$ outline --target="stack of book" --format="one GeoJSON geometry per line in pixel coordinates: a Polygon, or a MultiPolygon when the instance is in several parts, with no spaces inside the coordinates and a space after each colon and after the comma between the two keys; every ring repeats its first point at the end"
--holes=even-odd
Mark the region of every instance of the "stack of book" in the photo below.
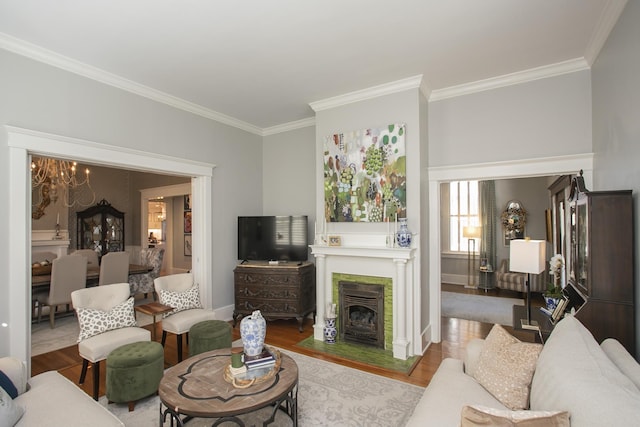
{"type": "Polygon", "coordinates": [[[274,366],[276,361],[274,356],[265,347],[261,353],[255,356],[244,356],[244,363],[248,371],[249,370],[263,368],[274,366]]]}

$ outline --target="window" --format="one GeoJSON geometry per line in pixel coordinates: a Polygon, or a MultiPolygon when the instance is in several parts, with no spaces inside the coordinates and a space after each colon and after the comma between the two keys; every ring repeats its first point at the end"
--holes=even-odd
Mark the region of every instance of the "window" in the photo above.
{"type": "MultiPolygon", "coordinates": [[[[479,208],[478,181],[454,181],[449,184],[449,250],[453,252],[466,252],[468,249],[468,239],[463,237],[463,226],[480,226],[479,208]]],[[[479,248],[478,241],[476,241],[475,249],[479,248]]]]}

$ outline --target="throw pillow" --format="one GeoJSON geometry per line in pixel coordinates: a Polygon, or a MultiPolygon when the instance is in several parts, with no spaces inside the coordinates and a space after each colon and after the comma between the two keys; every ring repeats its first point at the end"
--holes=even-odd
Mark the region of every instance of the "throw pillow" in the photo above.
{"type": "Polygon", "coordinates": [[[482,426],[503,427],[570,427],[570,417],[568,412],[564,411],[530,411],[524,410],[516,411],[502,410],[476,405],[463,407],[460,427],[478,427],[482,426]]]}
{"type": "Polygon", "coordinates": [[[24,408],[19,405],[17,405],[5,390],[4,388],[0,387],[0,427],[13,427],[20,419],[24,413],[24,408]]]}
{"type": "Polygon", "coordinates": [[[513,410],[527,409],[529,402],[529,391],[537,360],[542,348],[542,344],[524,343],[511,335],[502,326],[495,324],[486,339],[473,377],[488,391],[506,407],[513,410]]]}
{"type": "Polygon", "coordinates": [[[79,321],[80,331],[78,342],[108,331],[137,325],[134,312],[134,298],[132,297],[126,301],[114,307],[108,311],[90,308],[76,308],[79,321]]]}
{"type": "Polygon", "coordinates": [[[18,392],[17,389],[11,380],[4,372],[0,370],[0,387],[2,387],[9,395],[12,399],[14,399],[18,396],[18,392]]]}
{"type": "Polygon", "coordinates": [[[199,296],[199,288],[197,284],[183,292],[176,292],[164,290],[160,290],[159,295],[160,303],[174,308],[174,310],[163,315],[163,317],[167,317],[178,312],[189,309],[202,308],[199,296]]]}

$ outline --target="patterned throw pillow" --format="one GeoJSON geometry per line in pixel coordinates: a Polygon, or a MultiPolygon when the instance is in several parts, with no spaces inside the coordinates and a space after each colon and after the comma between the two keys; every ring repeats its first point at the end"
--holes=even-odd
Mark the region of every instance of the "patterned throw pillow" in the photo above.
{"type": "Polygon", "coordinates": [[[542,349],[542,344],[524,343],[508,333],[502,326],[495,324],[486,339],[473,377],[488,391],[505,406],[513,410],[527,409],[529,405],[529,392],[538,357],[542,349]]]}
{"type": "Polygon", "coordinates": [[[199,296],[199,288],[197,284],[183,292],[176,292],[164,290],[160,290],[159,295],[160,303],[174,308],[174,310],[163,315],[163,317],[167,317],[178,312],[189,309],[202,308],[199,296]]]}
{"type": "Polygon", "coordinates": [[[20,419],[23,415],[25,410],[22,406],[16,404],[6,391],[0,386],[0,425],[5,426],[14,426],[20,419]]]}
{"type": "Polygon", "coordinates": [[[80,342],[91,337],[108,331],[137,325],[134,312],[134,298],[132,297],[126,301],[114,307],[110,311],[105,311],[89,308],[76,308],[80,327],[80,332],[78,342],[80,342]]]}
{"type": "Polygon", "coordinates": [[[482,427],[486,426],[503,427],[570,427],[570,417],[568,411],[535,411],[521,410],[517,411],[501,410],[496,409],[479,405],[474,405],[470,406],[465,406],[462,411],[460,427],[482,427]]]}

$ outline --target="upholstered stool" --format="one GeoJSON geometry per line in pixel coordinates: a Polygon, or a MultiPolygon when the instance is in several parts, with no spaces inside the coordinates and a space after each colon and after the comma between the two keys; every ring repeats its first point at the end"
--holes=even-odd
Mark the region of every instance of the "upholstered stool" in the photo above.
{"type": "Polygon", "coordinates": [[[189,355],[190,357],[201,353],[217,349],[230,348],[232,343],[232,329],[230,324],[224,321],[218,320],[207,320],[194,324],[189,331],[189,355]]]}
{"type": "Polygon", "coordinates": [[[164,349],[161,343],[150,341],[126,344],[113,350],[107,357],[106,370],[106,396],[109,402],[123,403],[127,402],[129,406],[129,411],[133,411],[136,401],[143,398],[156,393],[164,370],[164,349]]]}

